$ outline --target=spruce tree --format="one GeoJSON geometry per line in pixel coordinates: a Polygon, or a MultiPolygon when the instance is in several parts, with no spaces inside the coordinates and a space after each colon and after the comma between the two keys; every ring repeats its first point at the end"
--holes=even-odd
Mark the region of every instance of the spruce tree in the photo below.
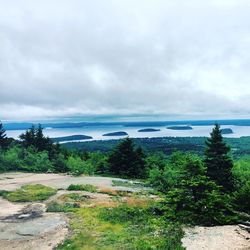
{"type": "Polygon", "coordinates": [[[207,176],[221,187],[224,192],[229,192],[233,190],[233,178],[232,174],[233,162],[229,155],[230,151],[230,147],[224,142],[221,130],[219,125],[215,123],[215,126],[212,131],[209,138],[206,141],[206,145],[207,147],[205,151],[205,165],[207,168],[207,176]]]}
{"type": "Polygon", "coordinates": [[[4,130],[2,122],[0,122],[0,148],[4,148],[8,147],[8,139],[6,135],[6,131],[4,130]]]}
{"type": "Polygon", "coordinates": [[[108,159],[108,162],[110,167],[110,171],[115,174],[127,176],[136,178],[143,177],[144,175],[145,167],[144,156],[143,152],[141,148],[135,148],[135,147],[132,140],[128,138],[124,140],[119,144],[117,146],[111,153],[108,159]]]}

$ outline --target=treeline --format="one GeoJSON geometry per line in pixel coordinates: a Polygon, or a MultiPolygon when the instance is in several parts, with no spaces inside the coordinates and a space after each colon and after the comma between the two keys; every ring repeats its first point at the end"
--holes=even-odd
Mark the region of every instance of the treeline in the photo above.
{"type": "Polygon", "coordinates": [[[87,152],[80,150],[71,150],[63,148],[59,144],[54,142],[43,134],[43,130],[40,124],[37,128],[33,126],[24,133],[19,136],[19,140],[12,140],[6,137],[6,133],[1,123],[0,124],[0,171],[18,171],[41,172],[47,172],[64,173],[68,172],[74,175],[89,174],[109,174],[127,177],[140,178],[145,177],[145,155],[140,147],[136,148],[135,147],[131,139],[126,139],[109,154],[105,154],[97,152],[87,152]]]}
{"type": "MultiPolygon", "coordinates": [[[[158,138],[134,138],[133,141],[136,145],[142,147],[146,153],[155,153],[162,152],[167,155],[171,155],[174,151],[179,151],[197,154],[203,156],[206,145],[205,146],[206,137],[160,137],[158,138]]],[[[62,146],[69,149],[75,149],[84,150],[90,152],[100,151],[105,153],[110,151],[119,144],[119,140],[106,140],[102,141],[96,140],[97,141],[74,142],[67,142],[62,146]]],[[[250,155],[250,135],[245,137],[235,138],[224,138],[224,141],[231,146],[232,149],[230,153],[234,159],[238,159],[244,156],[250,155]]]]}
{"type": "Polygon", "coordinates": [[[74,175],[89,174],[102,174],[139,179],[143,179],[164,197],[161,207],[157,211],[164,214],[167,219],[187,223],[210,225],[217,224],[228,224],[237,222],[239,218],[237,211],[250,212],[250,158],[245,157],[233,162],[230,148],[223,139],[219,125],[215,126],[210,137],[205,142],[205,150],[203,155],[198,155],[191,153],[175,152],[169,156],[160,152],[156,153],[150,153],[146,152],[132,140],[128,138],[121,141],[109,152],[104,153],[98,152],[87,152],[80,150],[70,150],[52,142],[49,138],[44,136],[41,126],[31,128],[21,135],[18,141],[7,138],[3,128],[0,123],[0,171],[58,172],[66,172],[74,175]]]}

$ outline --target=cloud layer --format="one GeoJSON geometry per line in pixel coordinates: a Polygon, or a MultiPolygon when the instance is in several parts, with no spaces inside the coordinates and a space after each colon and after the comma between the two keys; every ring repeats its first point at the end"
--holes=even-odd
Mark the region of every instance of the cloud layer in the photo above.
{"type": "Polygon", "coordinates": [[[188,1],[180,0],[90,0],[54,0],[32,1],[24,0],[8,1],[0,0],[0,119],[24,119],[96,114],[151,114],[201,116],[207,115],[226,116],[248,115],[250,111],[250,6],[249,0],[209,0],[205,1],[193,0],[188,1]]]}

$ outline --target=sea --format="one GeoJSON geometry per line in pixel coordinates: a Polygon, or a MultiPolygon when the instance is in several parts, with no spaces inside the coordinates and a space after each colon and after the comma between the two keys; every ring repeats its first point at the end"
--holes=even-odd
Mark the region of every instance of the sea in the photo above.
{"type": "MultiPolygon", "coordinates": [[[[82,126],[70,127],[59,128],[51,126],[44,127],[44,134],[52,138],[65,136],[78,135],[85,135],[90,136],[94,139],[82,140],[78,140],[81,141],[103,140],[118,139],[127,137],[134,138],[143,138],[166,137],[208,137],[212,130],[213,125],[192,125],[192,130],[176,130],[168,129],[166,125],[154,126],[149,126],[143,125],[134,124],[136,125],[131,124],[127,126],[123,124],[98,124],[86,125],[82,126]],[[122,131],[127,133],[129,135],[123,136],[102,136],[105,134],[110,133],[117,132],[122,131]],[[148,128],[159,129],[159,131],[151,132],[139,132],[139,130],[148,128]]],[[[231,134],[225,134],[224,137],[235,138],[239,138],[245,136],[250,136],[250,126],[226,125],[222,125],[221,128],[228,128],[232,129],[233,133],[231,134]]],[[[26,130],[24,129],[6,129],[7,136],[16,139],[26,130]]]]}

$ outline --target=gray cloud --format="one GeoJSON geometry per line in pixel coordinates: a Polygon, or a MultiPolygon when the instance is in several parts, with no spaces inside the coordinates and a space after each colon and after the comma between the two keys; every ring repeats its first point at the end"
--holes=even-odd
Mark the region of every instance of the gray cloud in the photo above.
{"type": "Polygon", "coordinates": [[[204,1],[192,0],[188,1],[180,0],[173,1],[167,0],[94,0],[90,1],[80,0],[6,1],[0,0],[0,118],[5,119],[23,119],[71,115],[102,114],[161,114],[165,115],[178,114],[190,116],[208,115],[225,116],[246,115],[250,113],[250,38],[250,3],[246,0],[212,0],[204,1]]]}

